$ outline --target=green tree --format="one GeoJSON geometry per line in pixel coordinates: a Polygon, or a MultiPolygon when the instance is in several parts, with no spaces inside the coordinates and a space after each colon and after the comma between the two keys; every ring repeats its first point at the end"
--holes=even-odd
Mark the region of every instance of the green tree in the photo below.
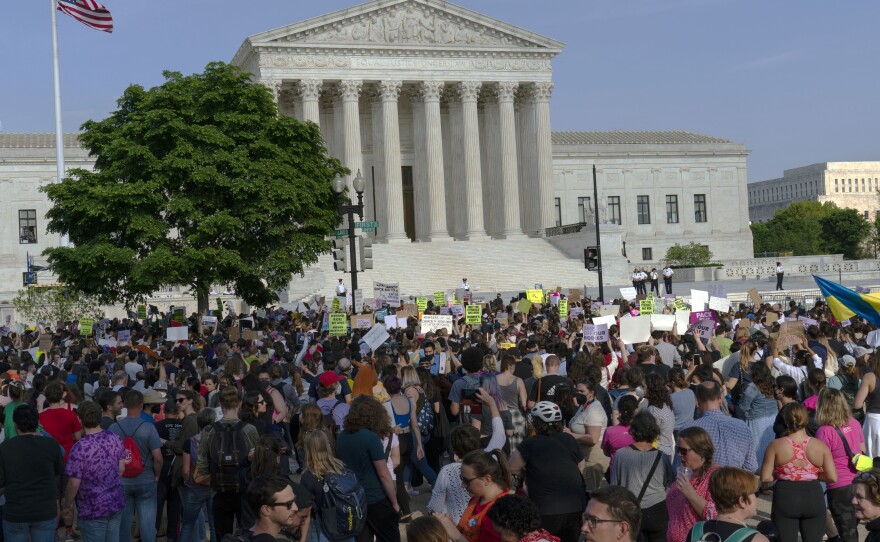
{"type": "Polygon", "coordinates": [[[80,141],[96,159],[93,172],[82,169],[72,170],[68,179],[44,188],[53,206],[47,214],[49,231],[68,234],[74,246],[44,250],[53,271],[67,284],[106,303],[135,304],[165,285],[185,285],[197,295],[199,311],[206,311],[211,284],[231,284],[247,303],[262,307],[278,299],[276,292],[330,248],[325,236],[340,222],[331,180],[349,172],[328,156],[318,126],[279,115],[271,93],[237,68],[223,63],[210,63],[203,73],[185,76],[177,72],[164,72],[166,83],[148,90],[138,85],[129,86],[118,101],[118,109],[102,121],[85,122],[80,141]]]}
{"type": "Polygon", "coordinates": [[[822,230],[823,245],[827,253],[842,253],[846,259],[858,259],[861,255],[863,243],[870,233],[870,226],[867,220],[856,210],[847,208],[848,209],[834,209],[821,219],[820,223],[822,230]]]}
{"type": "Polygon", "coordinates": [[[802,255],[823,254],[827,253],[823,240],[824,236],[821,223],[823,218],[838,208],[832,202],[821,203],[814,201],[802,201],[793,203],[787,207],[776,212],[773,218],[761,225],[753,225],[752,230],[756,253],[771,252],[791,252],[795,255],[802,255]]]}
{"type": "Polygon", "coordinates": [[[692,242],[687,245],[682,246],[677,243],[668,249],[665,258],[671,265],[678,266],[687,266],[692,267],[708,265],[711,262],[712,254],[708,246],[692,242]]]}
{"type": "Polygon", "coordinates": [[[103,318],[103,311],[95,297],[86,295],[63,286],[48,286],[46,287],[33,287],[20,290],[12,302],[18,314],[22,316],[28,321],[51,325],[53,329],[57,322],[71,323],[84,318],[103,318]]]}

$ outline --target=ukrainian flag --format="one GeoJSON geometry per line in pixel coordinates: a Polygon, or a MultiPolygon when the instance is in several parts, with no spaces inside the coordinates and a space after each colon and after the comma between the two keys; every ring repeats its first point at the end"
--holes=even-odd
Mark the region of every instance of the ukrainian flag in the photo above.
{"type": "Polygon", "coordinates": [[[880,326],[880,293],[868,294],[861,294],[832,281],[813,275],[813,277],[817,284],[836,320],[841,322],[857,315],[863,318],[876,326],[880,326]]]}

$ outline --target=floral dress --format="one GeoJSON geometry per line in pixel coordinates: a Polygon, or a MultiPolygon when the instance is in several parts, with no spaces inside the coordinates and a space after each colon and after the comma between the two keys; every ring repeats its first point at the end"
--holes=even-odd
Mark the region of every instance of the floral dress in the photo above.
{"type": "Polygon", "coordinates": [[[696,523],[703,520],[714,519],[717,515],[715,504],[709,492],[709,481],[711,474],[719,467],[711,466],[701,475],[692,477],[691,481],[697,494],[707,501],[703,516],[698,515],[685,496],[679,489],[677,484],[673,484],[667,494],[667,508],[669,512],[669,520],[667,530],[667,542],[686,542],[689,531],[696,523]]]}

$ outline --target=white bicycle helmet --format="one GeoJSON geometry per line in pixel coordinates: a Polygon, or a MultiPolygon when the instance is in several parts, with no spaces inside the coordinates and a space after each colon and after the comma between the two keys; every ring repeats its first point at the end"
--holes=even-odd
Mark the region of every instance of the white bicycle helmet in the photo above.
{"type": "Polygon", "coordinates": [[[549,401],[539,401],[530,411],[530,415],[533,417],[538,418],[548,423],[558,422],[562,421],[562,413],[558,405],[549,401]]]}

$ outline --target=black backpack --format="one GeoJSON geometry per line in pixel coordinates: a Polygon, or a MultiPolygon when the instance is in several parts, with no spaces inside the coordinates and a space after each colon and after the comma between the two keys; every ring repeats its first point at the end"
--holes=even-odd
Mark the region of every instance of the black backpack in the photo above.
{"type": "Polygon", "coordinates": [[[242,429],[246,424],[243,420],[233,424],[224,424],[218,421],[212,425],[214,430],[209,447],[208,454],[210,468],[212,488],[221,493],[239,493],[241,489],[238,473],[247,460],[248,449],[242,429]]]}
{"type": "Polygon", "coordinates": [[[322,499],[322,505],[317,512],[322,532],[331,540],[341,540],[350,538],[359,534],[366,522],[367,505],[365,493],[356,476],[351,470],[344,469],[342,474],[327,473],[321,481],[323,490],[322,499]]]}

